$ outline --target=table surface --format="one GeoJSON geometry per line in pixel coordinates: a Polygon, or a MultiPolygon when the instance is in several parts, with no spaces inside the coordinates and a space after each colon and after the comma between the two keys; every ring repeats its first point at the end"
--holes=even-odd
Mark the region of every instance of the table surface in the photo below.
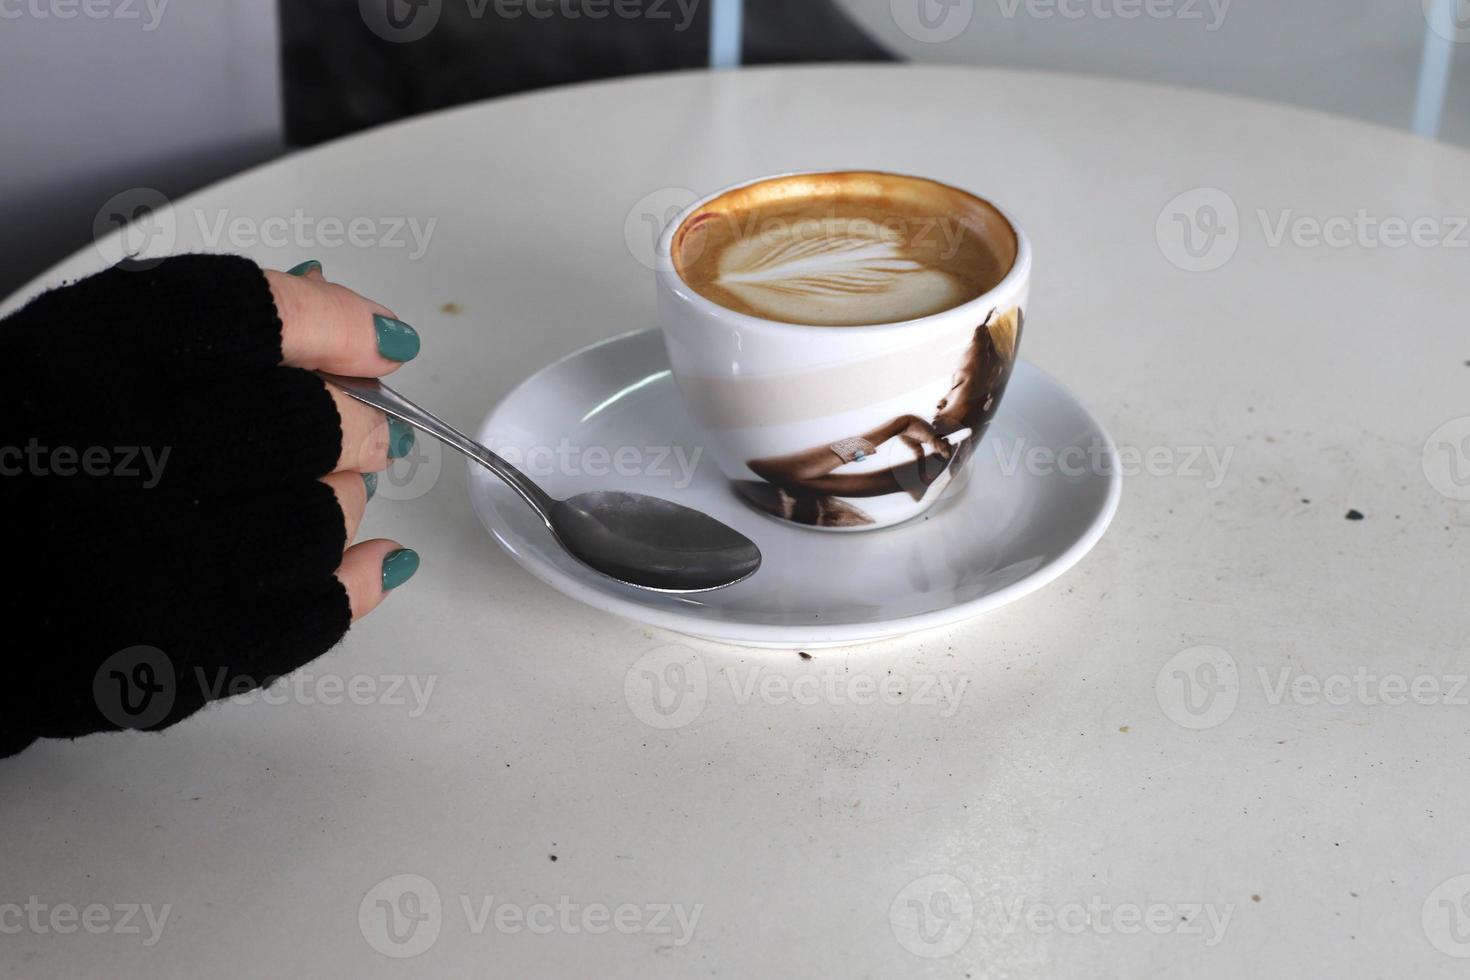
{"type": "MultiPolygon", "coordinates": [[[[175,203],[177,248],[239,249],[277,267],[318,256],[331,276],[392,305],[424,334],[424,352],[396,384],[449,418],[473,424],[522,377],[584,344],[653,323],[650,227],[682,199],[757,174],[806,168],[865,167],[922,173],[979,190],[1005,204],[1030,231],[1037,259],[1025,354],[1075,390],[1134,458],[1115,525],[1093,553],[1051,588],[965,625],[851,650],[751,652],[699,643],[616,620],[549,591],[502,554],[470,511],[462,462],[433,451],[372,505],[363,533],[394,536],[424,555],[419,577],[278,697],[219,705],[166,733],[43,744],[0,767],[4,848],[0,964],[24,976],[340,975],[663,976],[1460,976],[1470,934],[1466,668],[1470,341],[1465,324],[1469,153],[1358,123],[1246,100],[1074,76],[936,67],[842,67],[660,76],[559,90],[441,113],[297,155],[175,203]],[[393,244],[393,218],[436,221],[424,255],[393,244]],[[334,243],[331,219],[373,218],[357,245],[334,243]],[[656,671],[670,649],[691,666],[684,678],[656,671]],[[95,903],[94,935],[66,917],[95,903]]],[[[101,267],[104,255],[89,249],[26,290],[101,267]]]]}

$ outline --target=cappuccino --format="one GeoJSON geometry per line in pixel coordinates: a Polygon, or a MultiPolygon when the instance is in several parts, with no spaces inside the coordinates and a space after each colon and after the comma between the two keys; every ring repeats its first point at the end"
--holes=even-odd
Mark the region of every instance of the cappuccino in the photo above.
{"type": "Polygon", "coordinates": [[[1016,234],[1004,216],[988,202],[943,184],[920,178],[873,172],[842,172],[779,177],[738,188],[707,202],[687,218],[673,235],[671,255],[676,273],[691,289],[720,306],[758,318],[798,324],[839,327],[893,323],[926,317],[961,305],[995,288],[1015,263],[1018,247],[1016,234]]]}

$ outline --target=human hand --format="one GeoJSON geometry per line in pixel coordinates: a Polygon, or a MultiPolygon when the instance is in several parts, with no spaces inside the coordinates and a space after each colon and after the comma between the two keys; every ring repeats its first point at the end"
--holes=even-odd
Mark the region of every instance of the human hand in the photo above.
{"type": "Polygon", "coordinates": [[[908,416],[904,426],[897,436],[914,453],[917,460],[922,461],[930,451],[947,461],[952,457],[953,447],[940,436],[929,422],[917,416],[908,416]]]}
{"type": "Polygon", "coordinates": [[[161,730],[215,701],[265,686],[321,655],[417,570],[418,555],[386,539],[353,544],[377,474],[413,447],[413,431],[330,389],[314,372],[385,376],[418,353],[419,336],[384,307],[324,278],[315,262],[286,273],[264,272],[248,260],[230,256],[181,256],[146,266],[123,265],[42,295],[0,324],[0,508],[17,516],[10,545],[26,559],[26,575],[0,594],[0,616],[11,625],[12,656],[0,687],[0,757],[41,737],[69,737],[122,728],[161,730]],[[146,672],[116,661],[149,650],[146,672]],[[148,688],[126,688],[135,675],[148,688]]]}

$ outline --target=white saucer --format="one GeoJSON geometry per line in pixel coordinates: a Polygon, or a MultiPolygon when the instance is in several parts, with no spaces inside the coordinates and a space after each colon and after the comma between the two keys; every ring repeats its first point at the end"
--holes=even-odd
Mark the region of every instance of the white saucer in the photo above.
{"type": "Polygon", "coordinates": [[[722,591],[685,597],[644,592],[609,581],[568,556],[527,506],[503,483],[475,466],[470,473],[470,497],[482,521],[508,553],[535,576],[571,597],[616,615],[696,637],[744,646],[801,649],[859,644],[953,623],[1021,598],[1052,581],[1081,559],[1100,539],[1115,513],[1122,487],[1116,449],[1099,422],[1060,384],[1026,361],[1018,362],[1004,401],[973,461],[973,473],[925,515],[903,526],[861,533],[833,534],[790,525],[754,511],[737,499],[711,459],[696,454],[701,439],[682,407],[657,330],[622,335],[578,351],[538,372],[506,397],[477,431],[477,439],[516,462],[557,498],[593,489],[627,490],[661,496],[704,511],[749,535],[764,553],[763,566],[753,578],[722,591]],[[1063,465],[1025,465],[1027,457],[1059,460],[1063,465]]]}

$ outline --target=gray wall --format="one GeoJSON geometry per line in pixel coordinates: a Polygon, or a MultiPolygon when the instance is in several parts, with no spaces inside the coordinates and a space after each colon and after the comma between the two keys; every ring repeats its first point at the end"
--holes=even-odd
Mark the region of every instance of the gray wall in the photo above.
{"type": "MultiPolygon", "coordinates": [[[[1428,21],[1421,0],[837,0],[873,37],[912,60],[1077,71],[1223,91],[1309,107],[1409,129],[1428,21]],[[1141,12],[1129,20],[1116,14],[1133,9],[1141,12]],[[925,8],[929,26],[916,17],[919,8],[925,8]],[[1163,16],[1148,16],[1150,6],[1163,16]]],[[[1452,52],[1451,92],[1440,138],[1470,146],[1470,29],[1459,43],[1435,40],[1452,52]]],[[[1442,0],[1462,18],[1470,18],[1470,0],[1442,0]]]]}
{"type": "Polygon", "coordinates": [[[276,0],[106,0],[91,7],[109,16],[87,17],[81,4],[41,0],[5,0],[0,11],[0,128],[5,134],[0,169],[0,295],[6,294],[63,256],[91,242],[95,214],[111,196],[135,187],[151,187],[173,197],[281,152],[276,0]]]}

